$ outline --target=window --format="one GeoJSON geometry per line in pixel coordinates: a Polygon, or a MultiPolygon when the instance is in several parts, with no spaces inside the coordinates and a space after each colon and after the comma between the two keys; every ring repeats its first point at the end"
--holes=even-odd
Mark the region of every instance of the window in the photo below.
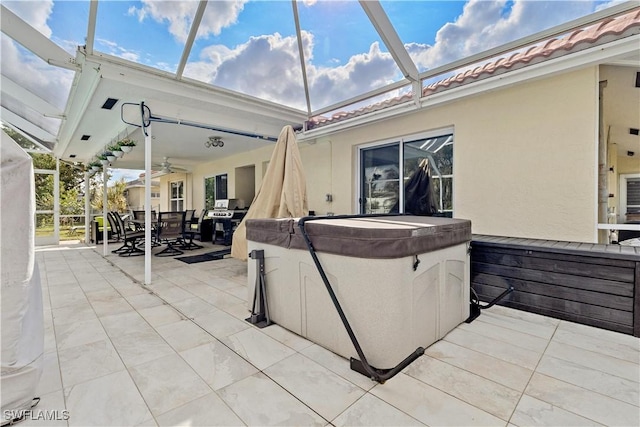
{"type": "Polygon", "coordinates": [[[636,174],[620,174],[620,216],[621,222],[640,221],[640,175],[636,174]]]}
{"type": "Polygon", "coordinates": [[[180,211],[184,210],[184,181],[178,181],[176,182],[170,182],[170,211],[180,211]]]}
{"type": "Polygon", "coordinates": [[[377,213],[414,212],[417,203],[416,194],[420,195],[426,191],[430,192],[430,198],[420,200],[421,206],[428,206],[439,215],[451,216],[453,211],[452,197],[453,177],[453,133],[447,133],[434,136],[403,139],[399,141],[360,149],[360,213],[371,214],[377,213]],[[428,172],[430,180],[420,182],[420,191],[415,191],[420,169],[428,172]]]}
{"type": "Polygon", "coordinates": [[[215,201],[221,199],[228,199],[227,190],[227,174],[223,174],[212,177],[205,178],[205,209],[214,209],[215,201]]]}
{"type": "Polygon", "coordinates": [[[224,199],[228,199],[227,186],[227,174],[222,174],[215,177],[216,181],[215,184],[215,188],[216,200],[224,199]]]}
{"type": "Polygon", "coordinates": [[[209,210],[214,209],[215,201],[215,177],[206,177],[205,180],[205,209],[209,210]]]}

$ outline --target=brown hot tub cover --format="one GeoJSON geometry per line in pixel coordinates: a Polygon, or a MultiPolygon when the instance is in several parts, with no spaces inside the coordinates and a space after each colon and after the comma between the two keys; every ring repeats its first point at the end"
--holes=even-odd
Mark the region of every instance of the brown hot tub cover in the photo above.
{"type": "MultiPolygon", "coordinates": [[[[316,251],[353,257],[387,259],[405,257],[433,251],[451,246],[471,240],[471,224],[470,220],[433,217],[399,215],[394,216],[352,218],[344,219],[339,217],[314,220],[306,223],[305,228],[316,251]]],[[[297,223],[297,219],[250,219],[246,221],[246,234],[247,240],[293,249],[308,249],[297,223]]]]}

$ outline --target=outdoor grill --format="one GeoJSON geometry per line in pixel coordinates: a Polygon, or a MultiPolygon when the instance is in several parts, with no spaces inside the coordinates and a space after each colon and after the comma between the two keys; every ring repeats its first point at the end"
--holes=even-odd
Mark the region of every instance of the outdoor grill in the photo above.
{"type": "Polygon", "coordinates": [[[221,231],[223,234],[223,240],[225,245],[231,245],[233,232],[235,228],[242,220],[247,212],[244,201],[240,199],[222,199],[215,202],[214,209],[209,211],[207,216],[213,219],[213,243],[216,243],[217,231],[221,231]]]}

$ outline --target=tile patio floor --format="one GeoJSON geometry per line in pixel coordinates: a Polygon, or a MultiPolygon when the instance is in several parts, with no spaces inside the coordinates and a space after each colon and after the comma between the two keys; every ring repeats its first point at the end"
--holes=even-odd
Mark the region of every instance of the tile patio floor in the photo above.
{"type": "MultiPolygon", "coordinates": [[[[36,249],[42,279],[45,314],[45,365],[38,392],[43,399],[36,409],[69,410],[69,426],[102,425],[116,426],[215,425],[314,425],[355,426],[456,425],[460,426],[595,425],[639,426],[640,422],[639,372],[640,340],[628,336],[501,307],[486,310],[473,324],[463,324],[426,350],[426,354],[385,385],[378,385],[351,370],[344,359],[276,325],[260,330],[240,319],[246,318],[246,263],[230,259],[188,265],[171,258],[153,258],[154,284],[147,288],[132,279],[143,281],[143,258],[101,257],[102,250],[80,245],[36,249]]],[[[27,420],[20,425],[66,425],[68,421],[46,422],[27,420]]]]}

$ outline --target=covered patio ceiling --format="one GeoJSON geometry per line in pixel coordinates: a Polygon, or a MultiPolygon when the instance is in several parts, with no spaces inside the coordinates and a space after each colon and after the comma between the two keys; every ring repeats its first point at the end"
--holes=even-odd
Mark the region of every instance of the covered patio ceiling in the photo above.
{"type": "MultiPolygon", "coordinates": [[[[143,146],[143,136],[139,128],[128,123],[139,123],[139,104],[144,103],[154,117],[166,119],[167,123],[153,122],[152,162],[155,169],[167,157],[173,166],[189,170],[196,164],[255,149],[270,143],[287,124],[304,133],[306,123],[313,118],[341,110],[348,110],[404,95],[412,97],[417,105],[427,82],[465,68],[539,40],[561,34],[571,28],[597,21],[608,15],[615,16],[638,6],[634,1],[609,6],[595,13],[585,9],[574,13],[572,23],[564,26],[542,20],[540,26],[515,33],[521,38],[493,40],[459,52],[460,56],[442,57],[439,62],[427,63],[417,52],[419,40],[409,40],[398,17],[394,15],[393,2],[360,1],[358,11],[367,19],[367,25],[345,36],[345,44],[362,32],[371,44],[368,58],[387,58],[386,62],[366,64],[371,67],[391,67],[387,78],[353,72],[342,82],[323,92],[320,82],[331,74],[313,63],[308,40],[312,23],[305,10],[316,2],[291,2],[287,16],[278,16],[292,31],[289,64],[293,69],[285,73],[282,68],[264,69],[274,63],[257,55],[242,86],[225,85],[221,75],[224,64],[220,64],[215,78],[202,78],[198,73],[199,62],[192,52],[210,31],[212,16],[231,6],[250,8],[246,2],[213,2],[203,1],[167,2],[174,6],[180,4],[188,10],[187,28],[182,31],[182,52],[173,65],[163,68],[129,56],[99,51],[96,47],[105,45],[96,30],[107,25],[100,12],[123,3],[92,0],[88,2],[67,2],[86,12],[86,21],[79,17],[71,23],[86,27],[85,44],[76,48],[72,54],[19,16],[15,2],[4,2],[0,5],[3,52],[2,69],[2,122],[35,140],[52,147],[55,155],[64,160],[88,164],[108,144],[128,135],[143,146]],[[53,99],[38,91],[60,83],[43,73],[39,87],[29,87],[22,75],[46,68],[73,75],[67,99],[53,99]],[[32,56],[33,61],[46,62],[47,66],[18,68],[15,62],[20,54],[32,56]],[[225,147],[206,148],[205,142],[212,136],[221,136],[225,147]],[[108,99],[116,100],[111,109],[103,108],[108,99]],[[366,84],[350,87],[369,78],[366,84]]],[[[114,168],[141,169],[145,167],[143,150],[135,150],[112,164],[114,168]]],[[[471,17],[473,8],[484,7],[487,11],[497,2],[464,2],[464,13],[454,22],[462,29],[464,16],[471,17]]],[[[437,2],[410,2],[426,22],[428,16],[425,7],[438,8],[437,2]]],[[[142,2],[139,12],[151,13],[164,2],[142,2]]],[[[639,64],[638,51],[626,56],[627,62],[639,64]]],[[[442,40],[435,39],[432,49],[443,48],[442,40]]],[[[250,34],[247,44],[264,40],[250,34]]],[[[356,2],[330,2],[345,5],[352,7],[356,2]]],[[[333,18],[318,13],[317,20],[333,18]]],[[[274,7],[282,8],[284,2],[273,2],[274,7]]],[[[354,54],[349,61],[358,69],[354,54]]],[[[16,2],[31,4],[34,9],[40,2],[16,2]]],[[[270,50],[277,54],[272,37],[270,50]]],[[[446,24],[438,33],[444,33],[446,24]]]]}

